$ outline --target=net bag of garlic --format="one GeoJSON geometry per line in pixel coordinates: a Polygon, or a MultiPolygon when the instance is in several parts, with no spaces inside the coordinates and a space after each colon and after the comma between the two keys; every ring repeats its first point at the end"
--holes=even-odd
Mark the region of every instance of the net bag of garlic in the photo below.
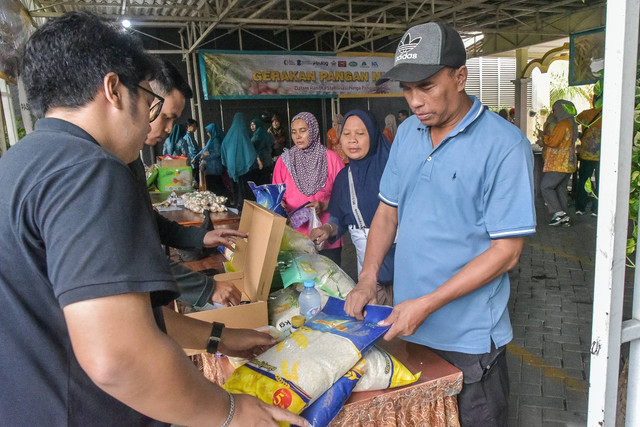
{"type": "Polygon", "coordinates": [[[224,196],[218,196],[212,192],[208,191],[204,191],[202,192],[192,192],[184,194],[182,197],[184,201],[184,207],[196,213],[201,213],[206,209],[213,213],[214,212],[223,212],[227,210],[225,204],[228,198],[224,196]]]}

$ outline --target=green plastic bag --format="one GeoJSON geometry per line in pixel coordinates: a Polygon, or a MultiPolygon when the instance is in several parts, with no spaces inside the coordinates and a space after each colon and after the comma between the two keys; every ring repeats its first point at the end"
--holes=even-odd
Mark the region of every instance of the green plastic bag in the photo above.
{"type": "Polygon", "coordinates": [[[305,253],[285,252],[280,251],[278,258],[278,266],[282,279],[283,285],[285,288],[293,284],[304,282],[306,280],[314,280],[318,289],[323,297],[323,304],[326,300],[326,297],[331,296],[344,300],[346,296],[355,286],[355,282],[336,264],[330,259],[322,255],[305,253]]]}
{"type": "Polygon", "coordinates": [[[192,169],[189,165],[184,167],[164,168],[158,168],[157,186],[160,191],[192,191],[192,169]]]}

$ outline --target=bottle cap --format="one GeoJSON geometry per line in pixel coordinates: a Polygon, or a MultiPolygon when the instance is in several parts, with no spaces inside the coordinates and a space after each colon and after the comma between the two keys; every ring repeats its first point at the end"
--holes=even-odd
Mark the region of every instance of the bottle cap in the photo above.
{"type": "Polygon", "coordinates": [[[300,315],[293,315],[291,319],[291,323],[292,327],[297,328],[298,328],[304,325],[305,321],[306,320],[304,316],[300,315]]]}
{"type": "Polygon", "coordinates": [[[304,282],[304,286],[305,288],[309,287],[313,287],[315,286],[315,282],[312,280],[305,280],[304,282]]]}

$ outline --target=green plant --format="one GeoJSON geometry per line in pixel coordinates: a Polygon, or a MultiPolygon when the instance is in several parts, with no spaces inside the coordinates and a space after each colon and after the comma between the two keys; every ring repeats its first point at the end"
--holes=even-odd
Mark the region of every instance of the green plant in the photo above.
{"type": "MultiPolygon", "coordinates": [[[[631,261],[631,256],[636,250],[638,234],[638,218],[640,190],[640,79],[636,76],[635,98],[634,121],[634,127],[632,153],[631,178],[630,189],[629,212],[629,217],[630,221],[633,225],[633,230],[630,237],[627,240],[627,258],[631,266],[635,267],[635,264],[631,261]]],[[[640,61],[638,61],[637,70],[640,70],[640,61]]]]}

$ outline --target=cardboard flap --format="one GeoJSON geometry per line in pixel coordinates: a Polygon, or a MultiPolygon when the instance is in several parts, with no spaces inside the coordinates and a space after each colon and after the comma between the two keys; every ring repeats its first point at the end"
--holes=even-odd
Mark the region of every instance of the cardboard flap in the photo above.
{"type": "Polygon", "coordinates": [[[242,280],[244,274],[241,270],[236,272],[220,273],[213,276],[214,280],[219,281],[231,281],[242,280]]]}
{"type": "Polygon", "coordinates": [[[244,273],[244,291],[251,301],[265,301],[268,297],[275,269],[286,222],[285,218],[252,201],[245,200],[239,226],[239,230],[248,234],[247,242],[240,238],[236,243],[236,247],[234,253],[233,268],[244,273]]]}
{"type": "MultiPolygon", "coordinates": [[[[187,314],[187,316],[200,320],[208,322],[219,322],[224,323],[226,327],[233,328],[238,328],[255,329],[265,326],[268,318],[267,303],[263,301],[247,304],[243,304],[236,306],[187,314]]],[[[205,352],[205,348],[197,349],[183,348],[187,355],[191,355],[205,352]]]]}

